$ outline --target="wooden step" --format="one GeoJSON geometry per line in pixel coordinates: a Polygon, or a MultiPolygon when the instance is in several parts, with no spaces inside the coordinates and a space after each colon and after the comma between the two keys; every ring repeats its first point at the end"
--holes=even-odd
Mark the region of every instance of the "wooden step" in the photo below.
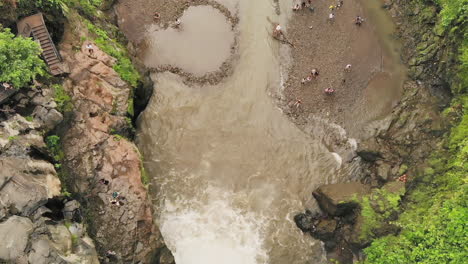
{"type": "Polygon", "coordinates": [[[50,62],[54,60],[56,60],[61,61],[56,57],[58,56],[51,56],[43,58],[48,62],[50,62]]]}
{"type": "Polygon", "coordinates": [[[58,58],[54,58],[49,60],[46,59],[46,61],[49,66],[57,63],[60,63],[60,60],[58,58]]]}
{"type": "Polygon", "coordinates": [[[44,48],[42,48],[42,53],[47,53],[47,52],[52,50],[53,52],[54,48],[52,46],[48,46],[44,48]]]}
{"type": "Polygon", "coordinates": [[[42,53],[44,56],[51,55],[51,54],[55,56],[56,54],[54,50],[52,49],[47,51],[46,51],[42,53]]]}

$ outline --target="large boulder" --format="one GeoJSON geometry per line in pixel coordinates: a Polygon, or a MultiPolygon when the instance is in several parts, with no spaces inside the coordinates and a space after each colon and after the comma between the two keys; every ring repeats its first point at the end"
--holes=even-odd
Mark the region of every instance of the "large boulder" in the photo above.
{"type": "Polygon", "coordinates": [[[352,212],[358,206],[357,199],[364,195],[369,194],[371,190],[369,186],[356,182],[351,182],[349,183],[341,183],[326,185],[320,187],[313,192],[313,195],[317,201],[321,209],[329,215],[332,216],[343,216],[352,212]]]}
{"type": "Polygon", "coordinates": [[[0,163],[2,168],[0,171],[0,199],[2,202],[0,205],[0,219],[9,214],[16,214],[24,216],[29,216],[39,207],[45,204],[49,198],[60,194],[61,188],[60,181],[57,176],[53,165],[45,161],[36,160],[11,157],[0,157],[0,163]]]}
{"type": "Polygon", "coordinates": [[[368,140],[359,144],[357,150],[357,155],[361,157],[364,160],[370,162],[374,162],[378,160],[383,158],[383,154],[381,152],[381,147],[378,143],[375,138],[372,138],[368,140]]]}
{"type": "Polygon", "coordinates": [[[2,243],[0,243],[0,260],[10,261],[15,262],[23,253],[28,243],[29,236],[33,230],[33,223],[28,218],[24,217],[16,216],[12,216],[5,222],[0,224],[0,236],[2,240],[2,243]]]}

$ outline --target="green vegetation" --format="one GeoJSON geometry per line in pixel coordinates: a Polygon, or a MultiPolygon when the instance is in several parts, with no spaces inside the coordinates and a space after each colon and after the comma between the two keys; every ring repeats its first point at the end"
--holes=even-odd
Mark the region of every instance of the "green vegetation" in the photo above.
{"type": "Polygon", "coordinates": [[[39,44],[30,39],[21,37],[16,37],[11,33],[9,29],[0,29],[0,82],[6,82],[12,85],[17,89],[24,87],[35,78],[39,76],[44,76],[47,74],[44,61],[40,58],[41,50],[39,44]]]}
{"type": "Polygon", "coordinates": [[[64,89],[62,85],[58,84],[54,84],[56,85],[52,85],[52,86],[54,93],[54,99],[57,105],[57,109],[61,112],[63,113],[68,112],[73,110],[73,105],[71,99],[71,98],[68,94],[64,89]]]}
{"type": "Polygon", "coordinates": [[[27,10],[33,10],[38,9],[46,11],[60,11],[64,16],[68,16],[71,8],[78,10],[81,14],[86,16],[90,18],[102,16],[98,9],[102,4],[104,0],[19,0],[18,3],[20,8],[27,10]]]}
{"type": "MultiPolygon", "coordinates": [[[[450,107],[444,110],[443,114],[454,126],[446,137],[440,150],[432,155],[424,172],[414,178],[415,187],[405,197],[402,207],[403,211],[398,220],[393,222],[403,230],[397,235],[391,235],[379,238],[373,241],[370,247],[364,250],[367,258],[363,263],[370,264],[410,264],[414,263],[433,264],[464,264],[468,258],[468,234],[467,230],[468,206],[468,95],[466,95],[468,84],[468,0],[419,0],[419,5],[422,9],[435,4],[440,11],[434,30],[439,36],[444,36],[444,44],[453,47],[449,52],[449,58],[453,59],[458,66],[451,69],[455,78],[450,78],[451,89],[455,96],[450,107]]],[[[370,220],[369,226],[380,225],[379,221],[373,221],[372,211],[366,211],[370,220]]],[[[370,208],[364,203],[363,208],[370,208]]]]}
{"type": "MultiPolygon", "coordinates": [[[[361,209],[360,213],[363,218],[363,224],[361,228],[360,239],[366,241],[375,237],[375,230],[381,228],[390,216],[395,213],[398,212],[401,199],[406,189],[403,187],[399,189],[391,192],[385,188],[373,190],[371,194],[356,201],[360,204],[361,209]]],[[[389,183],[389,185],[398,184],[398,182],[393,183],[389,183]]]]}
{"type": "Polygon", "coordinates": [[[64,154],[62,149],[61,146],[61,141],[59,136],[55,135],[51,135],[46,138],[46,144],[49,150],[52,155],[55,162],[59,164],[63,159],[64,158],[64,154]]]}
{"type": "Polygon", "coordinates": [[[467,92],[468,82],[468,0],[437,0],[438,5],[441,7],[441,11],[439,15],[439,22],[436,26],[436,30],[449,32],[447,38],[455,44],[458,48],[458,53],[457,55],[459,63],[459,68],[454,70],[457,71],[457,79],[452,86],[452,90],[454,93],[461,94],[467,92]]]}
{"type": "Polygon", "coordinates": [[[18,136],[9,136],[8,139],[8,141],[13,141],[18,139],[18,136]]]}
{"type": "Polygon", "coordinates": [[[370,247],[364,250],[367,257],[365,263],[380,264],[440,263],[449,264],[464,264],[468,258],[468,252],[467,248],[468,242],[467,222],[468,216],[468,139],[468,96],[463,96],[462,120],[452,130],[443,150],[433,155],[429,163],[431,169],[416,180],[421,181],[413,191],[406,197],[405,210],[396,223],[402,228],[402,232],[396,236],[387,236],[374,240],[370,247]]]}
{"type": "Polygon", "coordinates": [[[31,116],[26,116],[25,119],[29,122],[31,122],[35,119],[31,116]]]}
{"type": "Polygon", "coordinates": [[[110,37],[107,32],[100,28],[95,25],[89,21],[85,21],[87,27],[90,33],[95,35],[94,41],[99,48],[111,56],[117,59],[117,63],[113,67],[115,71],[119,74],[122,79],[128,82],[131,86],[136,87],[140,79],[140,75],[133,65],[130,59],[124,46],[114,39],[110,37]]]}

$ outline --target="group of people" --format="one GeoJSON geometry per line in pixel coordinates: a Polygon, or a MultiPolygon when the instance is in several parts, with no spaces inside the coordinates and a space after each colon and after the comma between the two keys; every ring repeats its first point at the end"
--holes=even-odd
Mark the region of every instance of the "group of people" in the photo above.
{"type": "MultiPolygon", "coordinates": [[[[109,202],[114,205],[120,206],[124,205],[125,196],[120,195],[120,193],[116,191],[114,191],[111,196],[111,198],[109,198],[109,202]]],[[[101,184],[108,186],[110,184],[109,180],[104,179],[100,179],[98,182],[101,184]]]]}
{"type": "MultiPolygon", "coordinates": [[[[292,11],[298,11],[305,8],[308,8],[312,11],[314,11],[314,7],[312,5],[312,0],[300,0],[300,3],[293,4],[292,11]]],[[[336,5],[329,5],[330,13],[328,18],[333,21],[335,17],[335,11],[343,6],[344,2],[343,0],[336,0],[336,5]]],[[[317,79],[319,74],[318,70],[315,67],[307,76],[301,79],[301,84],[305,84],[312,81],[312,80],[317,79]]],[[[280,24],[275,24],[273,31],[273,37],[280,40],[285,37],[280,24]]],[[[358,15],[355,20],[355,25],[361,26],[364,21],[362,17],[358,15]]],[[[330,95],[335,93],[335,89],[330,87],[324,90],[325,94],[330,95]]],[[[347,64],[344,68],[345,72],[351,72],[351,64],[347,64]]],[[[302,103],[300,99],[297,99],[293,106],[298,106],[302,103]]],[[[342,82],[343,84],[347,81],[344,78],[342,82]]]]}
{"type": "MultiPolygon", "coordinates": [[[[319,73],[318,69],[314,68],[313,68],[310,73],[309,75],[308,75],[304,78],[302,78],[301,83],[301,84],[305,84],[313,80],[313,79],[317,79],[319,75],[319,73]]],[[[325,94],[330,95],[334,93],[335,91],[335,89],[331,88],[327,88],[324,90],[325,94]]],[[[345,72],[350,72],[351,70],[352,65],[351,64],[347,64],[344,69],[345,72]]],[[[343,83],[345,83],[345,79],[343,79],[343,83]]]]}
{"type": "Polygon", "coordinates": [[[304,8],[308,8],[309,10],[313,12],[314,11],[314,7],[312,5],[312,0],[302,0],[300,4],[295,4],[292,9],[294,10],[292,11],[298,11],[304,8]]]}

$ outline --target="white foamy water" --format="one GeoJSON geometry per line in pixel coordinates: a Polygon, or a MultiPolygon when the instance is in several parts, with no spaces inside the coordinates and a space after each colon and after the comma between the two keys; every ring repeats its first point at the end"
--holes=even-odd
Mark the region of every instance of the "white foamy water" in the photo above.
{"type": "MultiPolygon", "coordinates": [[[[155,91],[147,108],[139,120],[138,144],[144,155],[146,168],[153,178],[152,189],[162,233],[178,264],[218,264],[222,263],[251,264],[290,264],[323,263],[324,256],[321,244],[299,230],[293,221],[294,215],[307,207],[312,209],[316,206],[310,193],[319,185],[345,179],[341,175],[341,149],[331,151],[321,138],[305,134],[285,117],[268,95],[268,91],[280,89],[279,44],[268,35],[273,26],[269,21],[286,21],[285,17],[276,17],[274,2],[264,0],[237,0],[240,18],[238,42],[239,46],[238,58],[234,65],[233,74],[217,86],[191,87],[184,83],[179,76],[165,72],[151,75],[155,85],[155,91]]],[[[347,140],[342,130],[318,122],[312,131],[318,135],[347,140]]],[[[290,1],[281,1],[285,5],[290,8],[290,1]]],[[[211,22],[207,16],[204,21],[211,22]]]]}
{"type": "Polygon", "coordinates": [[[180,207],[177,203],[166,203],[166,211],[163,216],[161,229],[168,245],[174,249],[173,253],[175,257],[176,263],[194,264],[205,263],[246,264],[265,263],[268,258],[262,247],[262,226],[265,219],[260,219],[253,214],[243,212],[233,207],[229,201],[233,200],[222,190],[211,188],[209,191],[211,197],[208,203],[197,205],[191,208],[180,207]]]}

